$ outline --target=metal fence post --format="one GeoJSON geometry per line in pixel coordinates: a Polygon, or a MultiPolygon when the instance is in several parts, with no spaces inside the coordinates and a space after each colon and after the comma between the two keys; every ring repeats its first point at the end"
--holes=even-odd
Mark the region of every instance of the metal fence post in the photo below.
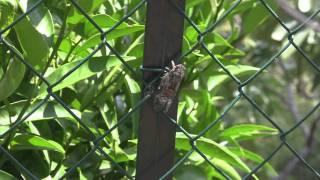
{"type": "MultiPolygon", "coordinates": [[[[160,113],[156,113],[153,109],[152,104],[152,97],[142,106],[141,117],[139,124],[137,168],[137,179],[141,180],[150,180],[157,179],[173,166],[174,161],[175,139],[175,134],[176,128],[167,118],[160,113]]],[[[173,6],[171,3],[174,3],[182,9],[184,9],[185,4],[185,0],[172,0],[170,3],[169,0],[149,0],[147,6],[147,14],[145,38],[144,57],[143,65],[146,67],[163,67],[169,64],[171,60],[177,57],[181,54],[183,34],[183,18],[173,6]]],[[[177,98],[168,113],[168,115],[175,118],[177,113],[177,98]]],[[[144,72],[143,76],[145,81],[148,82],[154,78],[158,73],[144,72]]],[[[171,179],[170,175],[167,179],[171,179]]]]}

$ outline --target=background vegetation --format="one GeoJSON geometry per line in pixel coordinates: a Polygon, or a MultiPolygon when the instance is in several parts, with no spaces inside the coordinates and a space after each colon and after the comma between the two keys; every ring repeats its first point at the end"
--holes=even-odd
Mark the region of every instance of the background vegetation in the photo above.
{"type": "MultiPolygon", "coordinates": [[[[104,137],[99,147],[131,175],[135,176],[136,143],[139,112],[134,112],[126,122],[115,129],[107,136],[101,136],[112,127],[139,102],[141,95],[141,72],[139,68],[142,63],[146,9],[144,5],[118,26],[113,26],[139,4],[140,0],[76,0],[79,5],[102,30],[108,32],[106,38],[109,47],[101,44],[101,33],[70,1],[62,0],[44,1],[29,14],[12,27],[7,28],[12,22],[38,2],[34,0],[0,0],[0,34],[2,38],[0,44],[0,133],[1,147],[7,151],[38,178],[60,178],[71,168],[90,152],[90,156],[73,171],[67,174],[67,178],[86,179],[125,179],[124,175],[99,151],[92,152],[92,134],[88,133],[88,129],[97,137],[104,137]],[[39,75],[43,75],[50,84],[56,84],[52,90],[55,94],[85,124],[82,124],[59,103],[56,98],[46,96],[48,86],[39,75]],[[119,53],[136,73],[133,73],[121,63],[115,52],[119,53]],[[69,72],[86,58],[91,58],[65,79],[64,75],[69,72]],[[27,117],[38,105],[42,105],[37,110],[27,117]],[[13,125],[21,121],[18,126],[13,125]]],[[[257,0],[244,0],[227,17],[223,22],[205,36],[204,41],[208,48],[237,78],[244,81],[256,72],[288,42],[285,30],[257,0]]],[[[212,127],[197,143],[200,150],[217,166],[233,179],[239,179],[260,164],[281,143],[278,130],[242,97],[219,123],[212,127]]],[[[277,60],[243,90],[284,130],[290,129],[319,102],[319,71],[308,63],[291,45],[277,60]]],[[[216,120],[237,95],[237,85],[212,59],[205,49],[198,47],[181,60],[188,70],[182,86],[179,99],[178,122],[191,134],[199,134],[203,129],[216,120]]],[[[284,148],[259,170],[254,178],[269,179],[312,179],[316,176],[305,168],[288,149],[284,148]]],[[[319,166],[320,156],[316,153],[319,148],[319,135],[318,130],[319,110],[316,110],[310,117],[287,137],[288,142],[317,170],[319,166]]],[[[231,0],[187,0],[186,13],[202,31],[206,30],[230,8],[235,2],[231,0]]],[[[293,28],[304,22],[313,13],[320,10],[320,2],[313,0],[271,0],[267,1],[287,26],[293,28]]],[[[194,152],[174,173],[175,179],[224,179],[204,159],[194,152]]],[[[319,66],[319,35],[320,29],[319,14],[294,36],[294,42],[319,66]]],[[[16,179],[29,176],[2,151],[0,158],[0,177],[16,179]]],[[[185,53],[198,43],[196,30],[186,21],[185,25],[183,51],[185,53]]],[[[181,158],[190,148],[187,138],[178,132],[176,140],[176,159],[181,158]]]]}

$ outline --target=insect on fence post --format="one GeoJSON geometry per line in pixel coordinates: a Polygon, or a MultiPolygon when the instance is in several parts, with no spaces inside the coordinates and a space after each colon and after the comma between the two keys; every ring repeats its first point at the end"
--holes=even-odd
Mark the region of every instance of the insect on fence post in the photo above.
{"type": "Polygon", "coordinates": [[[176,96],[177,92],[184,77],[185,73],[185,68],[183,64],[181,64],[175,65],[174,61],[172,59],[171,64],[171,69],[168,67],[165,68],[165,72],[161,78],[160,84],[159,85],[155,92],[153,103],[154,109],[157,113],[158,112],[162,111],[167,113],[173,101],[176,96]]]}

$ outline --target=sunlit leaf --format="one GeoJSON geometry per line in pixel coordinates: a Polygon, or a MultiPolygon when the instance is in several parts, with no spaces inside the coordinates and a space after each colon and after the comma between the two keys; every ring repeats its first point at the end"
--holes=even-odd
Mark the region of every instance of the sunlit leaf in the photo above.
{"type": "MultiPolygon", "coordinates": [[[[52,16],[49,10],[44,4],[40,4],[37,8],[32,11],[28,16],[30,21],[35,28],[44,38],[47,42],[48,45],[51,46],[53,42],[54,28],[52,16]]],[[[25,12],[33,6],[39,1],[35,0],[20,0],[20,7],[22,8],[23,12],[25,12]]]]}
{"type": "MultiPolygon", "coordinates": [[[[144,26],[142,25],[129,25],[131,26],[116,29],[107,34],[107,39],[108,41],[113,39],[127,35],[144,30],[144,26]]],[[[101,38],[101,34],[99,33],[97,34],[91,35],[89,39],[79,46],[76,47],[74,51],[74,53],[78,55],[82,55],[82,54],[86,56],[89,53],[84,53],[89,49],[98,45],[101,43],[102,43],[101,38]]]]}
{"type": "MultiPolygon", "coordinates": [[[[223,83],[232,79],[230,77],[228,74],[224,73],[222,69],[221,69],[217,72],[213,72],[215,71],[210,72],[211,76],[209,77],[207,82],[208,90],[211,90],[219,86],[223,83]]],[[[229,65],[225,67],[234,75],[237,77],[239,77],[251,75],[260,69],[252,66],[242,65],[229,65]]]]}
{"type": "Polygon", "coordinates": [[[12,175],[2,170],[0,170],[0,179],[5,180],[17,180],[17,178],[16,178],[12,175]]]}
{"type": "Polygon", "coordinates": [[[22,48],[25,59],[37,70],[41,70],[43,69],[48,57],[49,53],[49,48],[47,43],[43,37],[32,25],[30,21],[25,18],[24,18],[15,26],[15,30],[18,37],[19,42],[22,48]]]}
{"type": "MultiPolygon", "coordinates": [[[[95,1],[89,0],[76,0],[75,2],[87,13],[89,14],[98,8],[101,4],[105,2],[107,0],[93,0],[95,1]]],[[[73,25],[74,25],[85,19],[85,17],[81,14],[77,8],[73,8],[68,17],[67,22],[73,25]]]]}
{"type": "Polygon", "coordinates": [[[224,139],[232,138],[233,139],[237,139],[238,141],[242,140],[255,139],[258,137],[262,137],[275,135],[278,133],[277,129],[271,128],[263,125],[251,124],[241,124],[239,125],[235,125],[229,128],[228,128],[221,132],[220,137],[224,139]]]}
{"type": "MultiPolygon", "coordinates": [[[[53,92],[57,91],[64,88],[74,84],[80,81],[96,74],[114,66],[121,64],[121,61],[118,60],[117,57],[113,56],[104,56],[100,57],[94,57],[77,68],[77,70],[72,73],[65,79],[56,86],[53,88],[53,92]]],[[[73,62],[65,64],[61,66],[48,75],[47,79],[50,83],[54,83],[61,79],[64,75],[74,68],[81,61],[73,61],[73,62]]],[[[38,94],[43,95],[44,92],[45,94],[46,89],[46,85],[42,85],[40,89],[40,93],[38,94]]],[[[125,57],[124,56],[125,60],[130,61],[136,59],[133,57],[125,57]]]]}
{"type": "Polygon", "coordinates": [[[37,136],[33,135],[22,134],[24,135],[18,135],[14,137],[10,143],[10,149],[13,150],[46,150],[55,151],[60,153],[63,154],[65,153],[64,149],[61,145],[54,141],[37,136]]]}
{"type": "MultiPolygon", "coordinates": [[[[74,124],[76,122],[71,114],[64,108],[59,104],[52,102],[48,102],[50,103],[45,103],[41,106],[33,113],[29,116],[25,122],[32,121],[47,120],[57,118],[63,118],[73,120],[74,124]]],[[[10,104],[11,115],[8,111],[8,107],[4,106],[0,108],[0,126],[5,126],[15,122],[17,119],[20,113],[27,102],[25,101],[18,101],[20,102],[15,102],[10,104]]],[[[40,102],[41,101],[37,101],[30,105],[28,109],[26,110],[25,114],[26,114],[30,113],[40,102]]],[[[79,117],[80,117],[84,116],[79,111],[72,109],[70,110],[79,117]]]]}
{"type": "MultiPolygon", "coordinates": [[[[228,149],[239,157],[244,158],[242,159],[247,159],[257,163],[258,164],[259,164],[263,163],[265,159],[259,155],[253,152],[243,148],[231,147],[228,149]]],[[[270,163],[267,162],[264,166],[266,168],[268,172],[274,176],[278,175],[277,174],[276,170],[272,167],[270,163]]]]}
{"type": "MultiPolygon", "coordinates": [[[[206,155],[212,158],[215,158],[220,159],[238,167],[246,172],[250,172],[250,170],[248,166],[237,156],[231,152],[228,148],[221,145],[209,139],[201,137],[201,138],[196,141],[196,145],[199,150],[206,155]]],[[[179,149],[187,150],[187,151],[191,149],[190,141],[185,135],[181,133],[177,133],[176,136],[176,148],[179,149]]]]}
{"type": "MultiPolygon", "coordinates": [[[[14,0],[1,0],[0,3],[0,28],[1,30],[5,28],[13,22],[16,16],[16,12],[18,5],[16,1],[14,0]]],[[[3,35],[7,35],[9,31],[8,31],[3,35]]]]}

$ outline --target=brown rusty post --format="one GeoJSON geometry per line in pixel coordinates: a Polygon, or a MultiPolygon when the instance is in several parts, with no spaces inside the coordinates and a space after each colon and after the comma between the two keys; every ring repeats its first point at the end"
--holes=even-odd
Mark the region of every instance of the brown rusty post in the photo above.
{"type": "MultiPolygon", "coordinates": [[[[158,179],[172,167],[174,162],[175,140],[175,134],[176,128],[167,118],[160,113],[156,113],[153,108],[152,99],[149,99],[143,106],[141,113],[141,118],[139,124],[138,146],[137,165],[137,180],[153,180],[158,179]]],[[[172,59],[179,56],[182,48],[183,30],[183,23],[184,19],[173,6],[172,3],[184,10],[185,0],[163,0],[148,0],[147,9],[147,16],[145,37],[144,58],[143,66],[148,67],[163,67],[168,65],[172,59]]],[[[168,113],[169,116],[176,118],[177,110],[177,100],[176,98],[168,113]]],[[[158,73],[144,72],[143,76],[145,81],[150,82],[158,73]]],[[[166,179],[172,179],[170,176],[166,179]]]]}

